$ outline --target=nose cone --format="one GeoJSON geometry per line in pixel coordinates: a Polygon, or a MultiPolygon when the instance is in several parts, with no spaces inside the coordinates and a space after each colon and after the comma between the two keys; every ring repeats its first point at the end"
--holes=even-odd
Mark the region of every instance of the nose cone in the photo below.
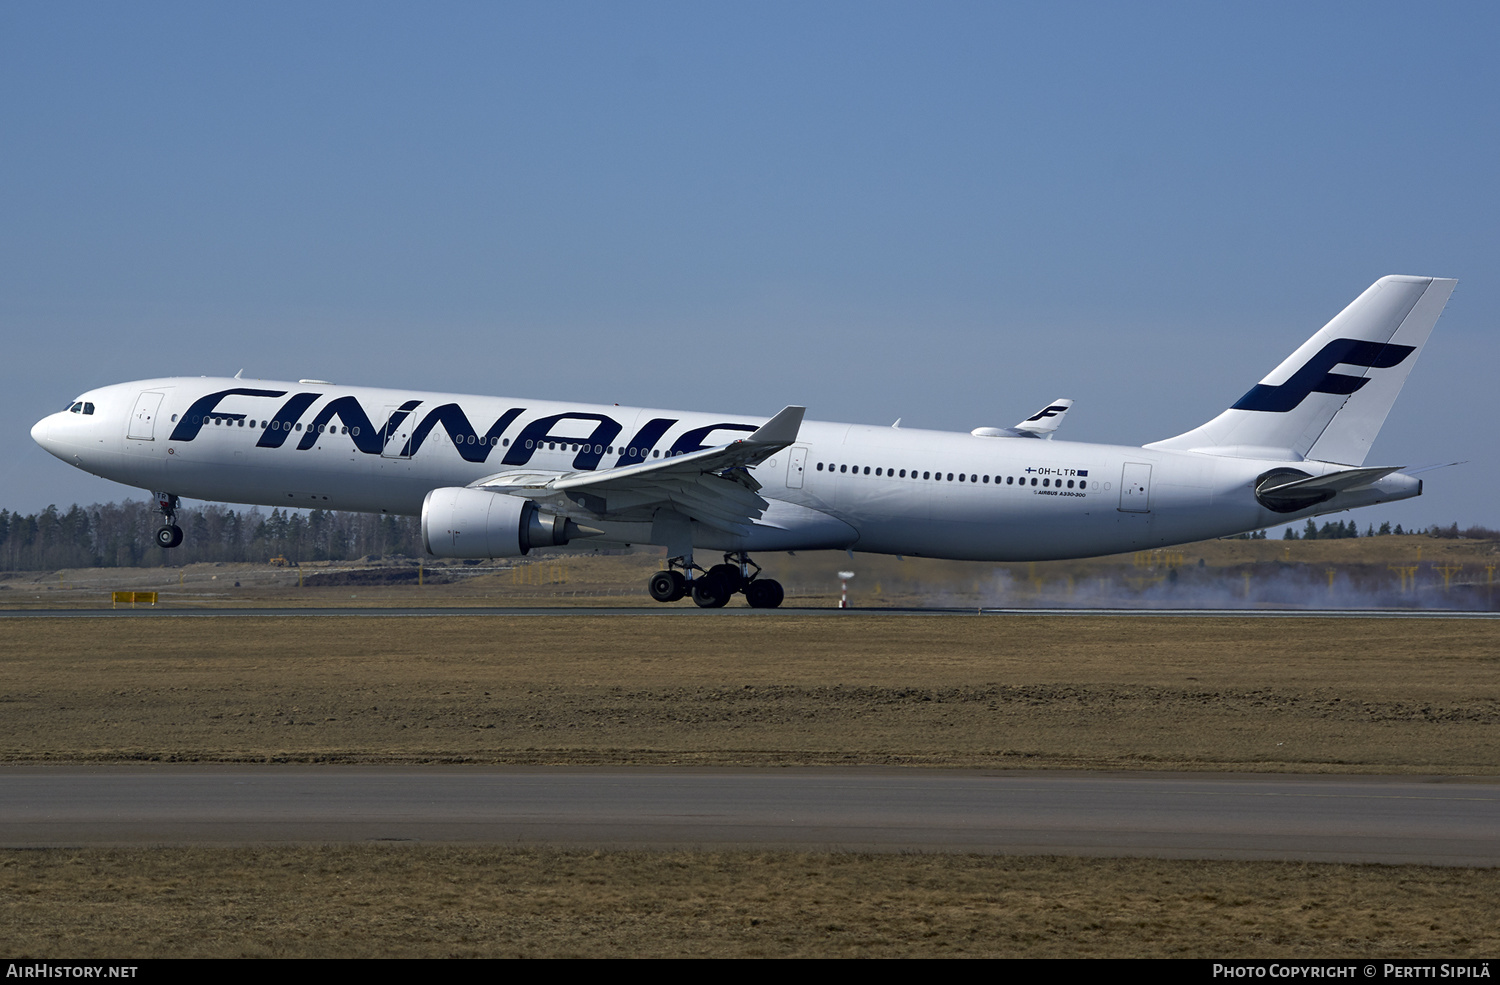
{"type": "Polygon", "coordinates": [[[44,449],[55,456],[62,458],[63,453],[59,443],[54,436],[56,415],[49,415],[36,423],[31,430],[31,435],[34,441],[44,449]]]}

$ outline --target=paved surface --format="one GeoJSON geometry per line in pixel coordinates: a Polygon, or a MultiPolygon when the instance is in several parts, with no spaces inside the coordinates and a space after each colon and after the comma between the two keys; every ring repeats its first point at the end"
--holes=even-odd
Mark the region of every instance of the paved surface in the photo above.
{"type": "Polygon", "coordinates": [[[749,847],[812,850],[923,851],[1500,866],[1500,780],[1204,774],[1109,774],[907,770],[886,768],[746,769],[568,769],[467,767],[288,767],[0,767],[0,845],[11,847],[147,844],[362,842],[452,842],[633,848],[749,847]]]}

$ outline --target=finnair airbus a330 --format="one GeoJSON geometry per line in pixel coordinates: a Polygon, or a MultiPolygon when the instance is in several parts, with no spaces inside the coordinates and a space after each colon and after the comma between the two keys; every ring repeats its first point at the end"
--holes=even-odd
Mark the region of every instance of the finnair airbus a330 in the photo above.
{"type": "Polygon", "coordinates": [[[31,429],[36,442],[63,461],[105,478],[155,491],[165,521],[156,538],[167,549],[183,539],[174,518],[180,496],[229,502],[419,515],[426,551],[446,558],[497,558],[573,542],[665,546],[668,566],[650,579],[649,594],[666,603],[690,594],[697,605],[717,608],[742,591],[752,607],[776,607],[783,600],[782,586],[760,574],[749,552],[835,549],[957,559],[1015,561],[1095,556],[1233,534],[1318,514],[1418,496],[1423,483],[1397,466],[1363,467],[1366,455],[1457,282],[1426,277],[1388,276],[1380,279],[1220,416],[1184,434],[1137,448],[1050,440],[1072,401],[1059,399],[1013,428],[978,428],[969,434],[805,421],[800,406],[763,418],[342,386],[313,380],[283,383],[224,378],[167,378],[112,385],[87,392],[31,429]],[[723,553],[723,562],[705,570],[694,562],[695,550],[723,553]]]}

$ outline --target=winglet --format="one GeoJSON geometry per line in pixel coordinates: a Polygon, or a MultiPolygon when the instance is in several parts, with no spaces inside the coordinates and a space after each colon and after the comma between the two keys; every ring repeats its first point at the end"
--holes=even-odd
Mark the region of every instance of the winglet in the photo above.
{"type": "Polygon", "coordinates": [[[794,443],[797,439],[806,408],[801,406],[788,405],[743,441],[755,444],[772,444],[783,447],[794,443]]]}

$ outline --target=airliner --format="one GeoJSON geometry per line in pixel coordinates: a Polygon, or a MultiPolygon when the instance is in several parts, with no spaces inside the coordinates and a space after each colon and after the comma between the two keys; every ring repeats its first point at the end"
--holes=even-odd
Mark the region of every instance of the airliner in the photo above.
{"type": "Polygon", "coordinates": [[[562,544],[664,546],[668,565],[648,580],[652,598],[719,608],[740,592],[752,608],[779,607],[785,591],[750,558],[752,552],[832,549],[953,559],[1017,561],[1086,557],[1178,544],[1420,495],[1423,482],[1398,466],[1365,466],[1366,455],[1457,282],[1450,279],[1387,275],[1374,284],[1219,416],[1183,434],[1137,447],[1052,440],[1073,401],[1059,398],[1012,428],[982,427],[968,433],[807,421],[801,406],[788,406],[769,418],[346,386],[317,380],[279,382],[225,378],[163,378],[111,385],[89,391],[34,425],[32,437],[56,458],[99,476],[153,491],[164,519],[156,542],[171,549],[183,539],[174,517],[181,497],[292,508],[323,508],[418,516],[426,552],[442,558],[504,558],[562,544]],[[722,562],[703,569],[694,552],[722,555],[722,562]]]}

